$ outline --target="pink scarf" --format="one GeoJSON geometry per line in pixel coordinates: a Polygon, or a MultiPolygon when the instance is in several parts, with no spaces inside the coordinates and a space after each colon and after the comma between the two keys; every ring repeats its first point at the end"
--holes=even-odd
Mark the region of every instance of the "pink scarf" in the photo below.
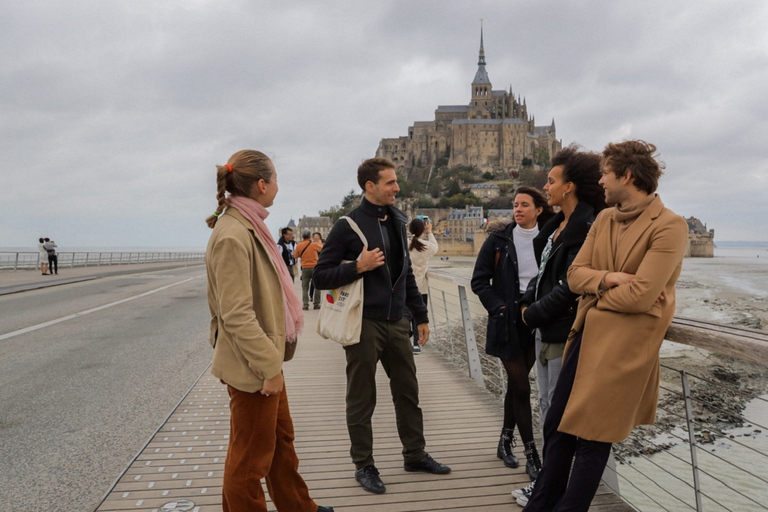
{"type": "Polygon", "coordinates": [[[301,304],[295,290],[294,285],[284,261],[279,253],[278,248],[264,222],[269,213],[265,207],[254,200],[246,197],[229,195],[226,200],[227,204],[235,209],[253,225],[261,241],[267,248],[277,271],[282,285],[286,336],[286,342],[297,342],[297,337],[303,327],[304,322],[301,304]]]}

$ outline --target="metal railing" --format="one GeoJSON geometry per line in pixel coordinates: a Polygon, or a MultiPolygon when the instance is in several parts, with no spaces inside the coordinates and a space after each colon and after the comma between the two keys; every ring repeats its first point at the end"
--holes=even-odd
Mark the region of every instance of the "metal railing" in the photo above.
{"type": "MultiPolygon", "coordinates": [[[[642,512],[693,510],[698,512],[719,510],[736,512],[768,510],[768,427],[743,411],[747,404],[760,412],[750,411],[751,415],[768,417],[768,400],[761,396],[766,391],[729,384],[728,380],[739,380],[726,370],[714,370],[715,378],[704,377],[664,364],[661,369],[664,375],[655,425],[637,427],[627,440],[613,446],[613,454],[619,465],[609,464],[603,478],[607,485],[618,494],[634,509],[642,512]]],[[[502,397],[506,391],[506,376],[500,360],[484,353],[487,313],[478,299],[470,290],[470,278],[441,271],[430,271],[429,305],[432,337],[430,341],[446,358],[495,395],[502,397]]],[[[667,334],[665,344],[672,341],[717,352],[737,359],[749,369],[751,362],[762,362],[762,366],[754,365],[753,371],[762,373],[768,356],[768,333],[754,330],[675,318],[667,334]]],[[[535,423],[539,422],[538,401],[534,395],[531,400],[535,423]]],[[[532,371],[532,393],[537,394],[534,375],[532,371]]]]}
{"type": "MultiPolygon", "coordinates": [[[[200,252],[59,252],[58,257],[58,265],[63,268],[86,267],[95,267],[109,265],[123,265],[145,263],[155,263],[181,261],[203,261],[206,253],[200,252]]],[[[39,252],[0,252],[0,271],[30,270],[39,268],[39,252]]]]}

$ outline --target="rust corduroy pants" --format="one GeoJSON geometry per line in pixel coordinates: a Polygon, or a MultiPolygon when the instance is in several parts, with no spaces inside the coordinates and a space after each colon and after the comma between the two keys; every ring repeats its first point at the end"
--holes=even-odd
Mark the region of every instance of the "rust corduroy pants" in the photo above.
{"type": "Polygon", "coordinates": [[[278,511],[293,512],[316,512],[318,507],[310,497],[307,486],[298,472],[299,461],[293,445],[294,431],[285,387],[282,392],[268,397],[258,392],[249,393],[227,386],[230,397],[230,436],[224,471],[222,501],[224,512],[267,512],[266,500],[260,480],[265,479],[270,497],[278,511]]]}

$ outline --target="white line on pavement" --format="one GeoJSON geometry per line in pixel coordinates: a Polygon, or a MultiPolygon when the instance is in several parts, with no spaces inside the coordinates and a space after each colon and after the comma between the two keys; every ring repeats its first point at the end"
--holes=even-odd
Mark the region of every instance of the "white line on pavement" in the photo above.
{"type": "Polygon", "coordinates": [[[137,295],[106,304],[93,308],[28,327],[0,335],[0,341],[24,334],[79,317],[106,309],[118,305],[162,291],[167,289],[205,276],[206,275],[199,275],[174,283],[157,288],[137,295]]]}

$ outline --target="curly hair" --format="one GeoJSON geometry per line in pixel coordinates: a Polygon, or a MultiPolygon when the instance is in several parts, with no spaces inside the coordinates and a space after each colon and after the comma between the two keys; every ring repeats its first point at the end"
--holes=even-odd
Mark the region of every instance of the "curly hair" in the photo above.
{"type": "Polygon", "coordinates": [[[557,152],[551,160],[552,167],[563,166],[562,177],[564,183],[573,183],[575,187],[575,193],[577,200],[586,202],[593,208],[595,214],[606,207],[604,191],[599,182],[601,175],[601,156],[594,152],[579,151],[580,147],[574,143],[557,152]]]}
{"type": "Polygon", "coordinates": [[[628,170],[631,174],[636,188],[651,195],[657,189],[659,180],[665,167],[664,163],[656,159],[656,146],[641,140],[631,140],[618,143],[608,143],[602,153],[601,165],[604,169],[612,171],[618,178],[623,177],[628,170]]]}

